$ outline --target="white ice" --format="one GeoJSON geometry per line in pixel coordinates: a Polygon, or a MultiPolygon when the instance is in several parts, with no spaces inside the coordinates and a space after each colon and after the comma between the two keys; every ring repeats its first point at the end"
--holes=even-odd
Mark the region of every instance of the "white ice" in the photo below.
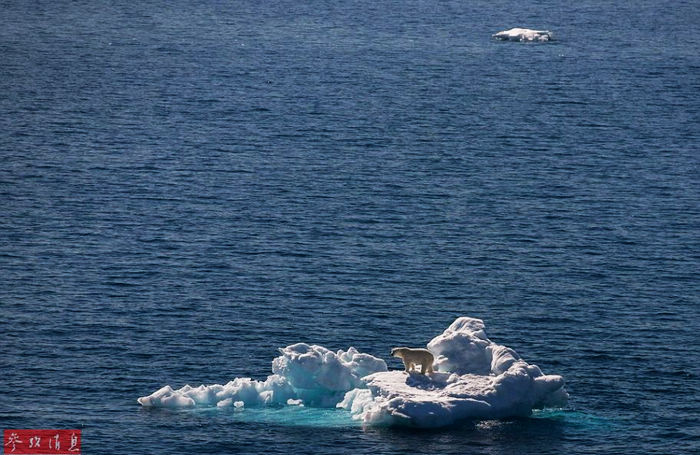
{"type": "Polygon", "coordinates": [[[387,370],[386,362],[368,354],[361,353],[352,347],[345,351],[333,352],[321,346],[298,343],[279,350],[281,355],[272,361],[272,373],[264,382],[247,378],[237,378],[225,384],[203,385],[195,388],[188,385],[176,390],[167,385],[148,396],[138,398],[138,402],[145,407],[182,408],[201,406],[234,407],[294,404],[327,407],[335,406],[348,390],[364,386],[361,378],[370,374],[387,370]]]}
{"type": "Polygon", "coordinates": [[[439,427],[466,419],[476,420],[528,416],[535,408],[565,406],[568,398],[562,376],[543,374],[537,366],[528,364],[511,349],[494,343],[487,338],[483,321],[462,316],[453,322],[444,332],[433,339],[427,347],[435,355],[434,374],[425,375],[400,371],[388,371],[384,360],[359,352],[353,348],[333,352],[321,346],[299,343],[280,350],[281,355],[272,361],[272,374],[264,381],[238,378],[224,385],[204,385],[194,388],[187,385],[175,391],[168,385],[148,396],[139,398],[137,402],[146,407],[183,408],[201,406],[239,409],[271,405],[336,407],[348,410],[353,418],[369,425],[407,425],[421,427],[439,427]]]}
{"type": "Polygon", "coordinates": [[[428,343],[428,347],[436,356],[434,367],[437,372],[431,375],[409,374],[402,371],[378,372],[362,379],[368,388],[349,391],[338,406],[350,411],[355,418],[372,425],[407,425],[421,427],[436,427],[448,425],[464,419],[479,420],[529,416],[533,409],[545,407],[563,407],[568,399],[562,376],[544,375],[538,367],[525,362],[511,349],[492,342],[486,337],[483,320],[464,317],[458,319],[443,333],[428,343]]]}
{"type": "Polygon", "coordinates": [[[535,30],[523,28],[514,28],[507,30],[492,34],[493,38],[502,40],[519,41],[539,41],[544,42],[552,40],[553,36],[552,32],[545,30],[535,30]]]}

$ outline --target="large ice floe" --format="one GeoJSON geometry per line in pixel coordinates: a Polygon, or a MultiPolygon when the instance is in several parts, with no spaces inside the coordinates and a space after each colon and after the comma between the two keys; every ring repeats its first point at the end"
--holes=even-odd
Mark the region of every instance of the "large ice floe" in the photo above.
{"type": "Polygon", "coordinates": [[[460,317],[441,334],[428,343],[428,349],[435,355],[434,374],[407,373],[402,370],[388,371],[385,361],[353,349],[334,352],[320,346],[298,343],[279,350],[281,355],[272,361],[272,373],[265,381],[237,378],[224,385],[185,386],[176,390],[167,385],[148,396],[139,398],[137,402],[146,407],[182,408],[205,407],[232,408],[291,405],[341,408],[349,411],[352,418],[369,425],[403,425],[421,427],[440,427],[464,420],[481,420],[529,416],[535,408],[566,406],[568,397],[562,376],[544,374],[537,366],[526,363],[514,350],[492,342],[486,337],[484,323],[479,319],[460,317]]]}
{"type": "Polygon", "coordinates": [[[543,30],[537,30],[522,28],[514,28],[507,30],[498,32],[492,35],[492,37],[500,40],[517,41],[534,41],[545,42],[553,39],[553,34],[551,31],[543,30]]]}

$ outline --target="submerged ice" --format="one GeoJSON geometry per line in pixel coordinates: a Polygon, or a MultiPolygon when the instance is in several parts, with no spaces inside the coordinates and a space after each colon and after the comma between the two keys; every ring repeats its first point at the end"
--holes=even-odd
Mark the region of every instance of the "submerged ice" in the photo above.
{"type": "Polygon", "coordinates": [[[388,371],[385,361],[353,349],[334,352],[320,346],[298,343],[279,350],[281,355],[272,361],[272,373],[264,382],[247,378],[237,378],[227,384],[192,387],[188,385],[176,390],[167,385],[150,395],[137,399],[140,404],[147,407],[183,408],[200,406],[226,408],[256,407],[274,405],[301,405],[321,407],[337,407],[349,411],[353,418],[370,425],[408,425],[422,427],[439,427],[466,419],[475,420],[527,416],[536,408],[565,406],[568,398],[562,376],[543,374],[539,368],[522,360],[514,350],[492,342],[487,338],[483,321],[462,316],[453,322],[446,330],[428,343],[428,348],[435,356],[434,373],[426,375],[401,371],[388,371]]]}
{"type": "Polygon", "coordinates": [[[539,41],[544,42],[552,40],[553,36],[552,32],[545,30],[537,30],[522,28],[513,28],[508,30],[498,32],[492,35],[495,39],[514,41],[539,41]]]}

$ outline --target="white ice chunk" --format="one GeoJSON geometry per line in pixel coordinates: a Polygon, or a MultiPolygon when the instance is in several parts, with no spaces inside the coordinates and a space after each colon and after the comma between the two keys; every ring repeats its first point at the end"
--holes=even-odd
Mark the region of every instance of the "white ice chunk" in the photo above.
{"type": "Polygon", "coordinates": [[[566,406],[568,397],[562,376],[543,374],[539,367],[526,363],[513,349],[494,343],[486,336],[484,323],[479,319],[463,317],[457,319],[442,333],[429,342],[427,347],[435,356],[434,373],[426,375],[401,371],[388,371],[385,361],[353,349],[334,352],[321,346],[299,343],[280,349],[280,355],[272,361],[272,373],[264,382],[247,378],[237,378],[224,385],[217,384],[195,387],[188,385],[176,390],[167,385],[148,396],[139,398],[137,402],[146,407],[187,408],[199,406],[242,409],[257,406],[297,406],[338,407],[348,410],[352,418],[371,425],[407,425],[421,427],[439,427],[466,419],[476,420],[528,416],[534,408],[566,406]]]}
{"type": "Polygon", "coordinates": [[[469,318],[459,318],[442,334],[436,337],[427,346],[436,356],[435,373],[426,375],[401,371],[379,372],[362,379],[369,391],[357,389],[348,392],[338,407],[349,410],[355,418],[372,425],[407,425],[421,427],[436,427],[448,425],[460,420],[469,419],[478,420],[525,416],[530,415],[533,409],[547,406],[558,407],[565,406],[568,399],[562,376],[544,375],[536,365],[529,365],[511,349],[494,343],[485,336],[483,320],[469,318]]]}
{"type": "Polygon", "coordinates": [[[468,373],[481,374],[488,374],[491,369],[491,360],[490,353],[487,349],[490,343],[484,332],[484,325],[481,320],[470,318],[458,318],[440,335],[436,337],[428,343],[428,349],[437,357],[433,368],[437,371],[464,374],[468,373]]]}
{"type": "Polygon", "coordinates": [[[502,40],[519,41],[536,41],[545,42],[553,39],[553,34],[551,31],[543,30],[535,30],[523,28],[514,28],[499,32],[492,35],[494,38],[502,40]]]}
{"type": "Polygon", "coordinates": [[[247,378],[237,378],[224,385],[204,385],[194,388],[188,385],[176,390],[167,385],[148,396],[138,398],[137,402],[146,407],[156,407],[179,408],[200,406],[204,407],[213,406],[224,408],[232,405],[237,408],[244,406],[284,405],[290,403],[327,407],[332,407],[342,400],[345,392],[357,387],[364,387],[360,377],[373,373],[387,370],[386,362],[368,354],[361,353],[352,347],[345,351],[340,350],[335,353],[321,346],[299,343],[279,350],[282,355],[273,360],[272,367],[273,373],[264,382],[247,378]]]}

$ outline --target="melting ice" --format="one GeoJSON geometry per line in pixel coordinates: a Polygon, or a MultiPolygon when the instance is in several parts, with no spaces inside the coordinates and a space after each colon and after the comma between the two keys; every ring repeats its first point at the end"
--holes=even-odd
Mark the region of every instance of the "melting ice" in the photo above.
{"type": "Polygon", "coordinates": [[[514,28],[499,32],[492,35],[494,38],[502,40],[519,41],[539,41],[544,42],[552,40],[553,36],[552,32],[545,30],[535,30],[523,28],[514,28]]]}
{"type": "Polygon", "coordinates": [[[342,408],[350,412],[352,418],[370,425],[405,425],[423,427],[438,427],[467,419],[476,420],[528,416],[534,409],[546,407],[564,407],[568,398],[561,375],[544,375],[537,366],[526,363],[514,350],[494,343],[486,337],[483,320],[464,317],[457,319],[441,334],[428,343],[428,348],[435,356],[434,373],[429,375],[388,370],[385,361],[352,348],[335,352],[320,346],[298,343],[279,350],[281,355],[272,361],[272,373],[264,382],[247,378],[237,378],[224,385],[185,386],[176,390],[167,385],[148,396],[139,398],[137,402],[146,407],[186,408],[199,407],[239,408],[278,405],[298,405],[342,408]]]}

